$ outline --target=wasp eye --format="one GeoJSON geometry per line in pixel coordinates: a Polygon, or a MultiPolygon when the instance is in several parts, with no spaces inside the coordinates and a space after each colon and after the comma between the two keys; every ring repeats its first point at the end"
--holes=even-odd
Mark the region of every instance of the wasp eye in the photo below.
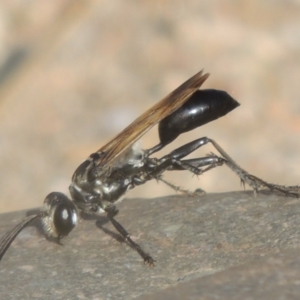
{"type": "Polygon", "coordinates": [[[53,215],[53,222],[54,226],[60,237],[65,236],[67,236],[70,232],[75,226],[77,222],[77,213],[75,209],[75,207],[71,207],[68,203],[62,203],[58,205],[55,208],[53,215]]]}
{"type": "Polygon", "coordinates": [[[54,192],[49,194],[46,198],[44,202],[45,206],[45,211],[46,215],[43,219],[44,226],[47,234],[52,237],[61,238],[68,235],[72,229],[76,226],[78,217],[76,208],[73,202],[69,199],[63,194],[58,192],[54,192]]]}

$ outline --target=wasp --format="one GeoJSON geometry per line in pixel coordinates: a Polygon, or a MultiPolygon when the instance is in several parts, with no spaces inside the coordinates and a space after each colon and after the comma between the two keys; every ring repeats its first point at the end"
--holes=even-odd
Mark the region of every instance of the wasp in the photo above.
{"type": "MultiPolygon", "coordinates": [[[[20,231],[35,219],[40,219],[43,225],[45,235],[58,241],[69,234],[78,222],[79,211],[86,214],[98,215],[104,213],[122,237],[142,258],[147,265],[154,266],[155,260],[136,243],[132,240],[128,232],[115,218],[118,213],[116,203],[121,200],[125,193],[136,186],[144,184],[148,181],[154,179],[165,183],[177,191],[188,192],[170,183],[163,178],[163,174],[168,171],[187,171],[197,175],[201,175],[211,169],[225,164],[237,174],[243,184],[247,183],[252,187],[255,193],[261,188],[268,188],[273,192],[277,192],[286,196],[299,197],[298,186],[284,186],[268,183],[257,177],[250,174],[237,165],[231,157],[213,140],[207,137],[201,137],[182,146],[159,158],[153,157],[154,153],[158,152],[173,141],[181,134],[194,129],[225,115],[240,105],[237,101],[224,91],[212,89],[199,90],[201,86],[209,76],[200,71],[185,82],[134,121],[113,139],[97,151],[91,154],[74,172],[69,188],[71,199],[59,192],[53,192],[46,196],[43,207],[39,212],[29,216],[17,225],[0,240],[0,261],[20,231]],[[158,124],[159,144],[149,149],[140,149],[134,145],[142,136],[156,124],[158,124]],[[208,143],[212,144],[219,154],[216,155],[212,153],[204,157],[189,159],[185,157],[208,143]]],[[[193,195],[197,195],[196,191],[193,195]]]]}

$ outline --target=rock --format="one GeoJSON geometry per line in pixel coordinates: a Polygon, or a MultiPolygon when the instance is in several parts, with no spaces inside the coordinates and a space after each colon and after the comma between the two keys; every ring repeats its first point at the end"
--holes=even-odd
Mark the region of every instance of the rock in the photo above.
{"type": "MultiPolygon", "coordinates": [[[[0,262],[0,299],[132,299],[138,297],[142,299],[195,299],[201,296],[206,299],[270,299],[280,295],[284,299],[289,299],[300,292],[298,281],[300,274],[298,252],[300,237],[299,231],[300,221],[298,214],[300,208],[298,199],[287,198],[262,192],[255,197],[251,191],[210,194],[196,198],[179,195],[152,199],[127,199],[118,206],[120,210],[117,220],[130,232],[133,239],[156,260],[156,266],[152,268],[144,265],[139,255],[124,243],[120,243],[120,238],[113,227],[104,216],[97,219],[82,220],[70,235],[62,241],[62,245],[47,241],[40,232],[39,224],[35,223],[22,231],[0,262]]],[[[26,215],[26,212],[16,212],[1,215],[0,220],[1,235],[11,228],[26,215]]]]}

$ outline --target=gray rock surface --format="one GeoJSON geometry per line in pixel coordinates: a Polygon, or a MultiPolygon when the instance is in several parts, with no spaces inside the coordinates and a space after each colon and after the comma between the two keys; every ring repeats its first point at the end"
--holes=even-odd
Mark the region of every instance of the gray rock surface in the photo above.
{"type": "MultiPolygon", "coordinates": [[[[288,198],[261,192],[255,198],[252,191],[210,194],[197,198],[176,195],[162,198],[142,199],[127,199],[118,205],[120,212],[117,219],[132,234],[132,238],[137,242],[157,260],[155,268],[151,268],[144,265],[137,253],[120,241],[112,225],[108,223],[104,216],[98,219],[83,220],[60,245],[46,241],[40,232],[38,224],[31,225],[19,235],[0,263],[0,299],[135,299],[198,299],[213,299],[272,299],[278,295],[280,299],[297,299],[300,294],[299,278],[300,274],[298,253],[300,241],[299,199],[288,198]]],[[[0,215],[0,232],[1,236],[25,216],[27,212],[17,212],[0,215]]]]}
{"type": "Polygon", "coordinates": [[[185,299],[189,300],[204,299],[225,299],[238,300],[242,299],[253,300],[259,299],[270,300],[279,299],[283,300],[298,299],[300,294],[299,275],[300,262],[299,255],[299,249],[282,251],[278,254],[266,256],[237,267],[233,267],[209,276],[200,278],[182,283],[167,289],[148,296],[143,296],[138,299],[145,300],[162,300],[178,300],[185,299]]]}

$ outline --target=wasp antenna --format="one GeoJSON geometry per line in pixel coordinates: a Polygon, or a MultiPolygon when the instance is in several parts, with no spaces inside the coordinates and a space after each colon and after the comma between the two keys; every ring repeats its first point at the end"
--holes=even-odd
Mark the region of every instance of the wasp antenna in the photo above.
{"type": "Polygon", "coordinates": [[[40,213],[38,214],[36,214],[29,216],[23,220],[23,221],[18,224],[10,231],[6,233],[0,241],[0,262],[9,247],[19,233],[31,222],[35,219],[42,216],[41,215],[40,213]]]}

